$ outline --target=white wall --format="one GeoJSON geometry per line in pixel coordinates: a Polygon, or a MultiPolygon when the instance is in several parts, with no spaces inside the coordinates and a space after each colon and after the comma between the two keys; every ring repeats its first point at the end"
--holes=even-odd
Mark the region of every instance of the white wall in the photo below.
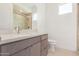
{"type": "Polygon", "coordinates": [[[76,51],[76,17],[75,13],[76,15],[75,10],[75,4],[73,4],[73,12],[68,14],[60,15],[58,13],[58,6],[61,4],[47,4],[46,7],[47,8],[46,11],[46,22],[47,26],[46,24],[47,27],[46,28],[49,35],[49,39],[50,37],[53,41],[53,39],[56,40],[57,44],[57,47],[66,49],[74,51],[76,51]]]}
{"type": "Polygon", "coordinates": [[[38,4],[37,5],[37,16],[38,14],[37,18],[38,16],[37,20],[38,32],[46,32],[45,24],[46,25],[45,23],[46,21],[45,17],[46,13],[46,5],[41,3],[40,3],[38,4]]]}
{"type": "Polygon", "coordinates": [[[3,33],[11,31],[12,29],[12,7],[11,9],[12,5],[13,4],[4,3],[0,3],[0,33],[5,32],[3,33]]]}

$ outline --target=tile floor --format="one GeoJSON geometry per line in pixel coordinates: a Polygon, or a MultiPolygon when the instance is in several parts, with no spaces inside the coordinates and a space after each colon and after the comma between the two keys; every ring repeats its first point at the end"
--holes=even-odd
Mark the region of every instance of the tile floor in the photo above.
{"type": "Polygon", "coordinates": [[[51,50],[53,49],[49,49],[48,54],[48,56],[79,56],[79,52],[69,51],[64,49],[60,49],[58,48],[54,51],[51,50]]]}

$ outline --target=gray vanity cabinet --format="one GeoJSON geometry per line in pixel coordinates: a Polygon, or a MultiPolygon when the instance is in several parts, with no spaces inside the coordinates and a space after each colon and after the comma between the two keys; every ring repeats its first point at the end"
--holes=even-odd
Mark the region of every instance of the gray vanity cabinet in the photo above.
{"type": "Polygon", "coordinates": [[[31,37],[26,39],[19,40],[14,42],[7,43],[0,45],[0,55],[3,56],[46,56],[48,52],[48,35],[46,34],[42,35],[38,35],[40,36],[31,37]]]}

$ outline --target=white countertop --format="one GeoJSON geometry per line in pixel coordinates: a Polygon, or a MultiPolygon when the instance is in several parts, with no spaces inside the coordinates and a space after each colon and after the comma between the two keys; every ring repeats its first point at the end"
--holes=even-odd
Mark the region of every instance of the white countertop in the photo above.
{"type": "Polygon", "coordinates": [[[41,35],[46,34],[48,33],[35,32],[33,33],[25,33],[13,34],[4,34],[0,35],[1,37],[0,41],[0,45],[12,42],[20,40],[29,38],[41,35]]]}

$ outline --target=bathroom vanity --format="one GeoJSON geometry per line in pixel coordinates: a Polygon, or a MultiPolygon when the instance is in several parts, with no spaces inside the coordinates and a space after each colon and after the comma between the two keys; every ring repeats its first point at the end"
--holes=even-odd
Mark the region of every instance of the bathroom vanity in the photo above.
{"type": "Polygon", "coordinates": [[[22,37],[24,36],[20,37],[15,38],[17,39],[11,39],[7,40],[9,39],[1,41],[0,44],[0,55],[3,56],[46,56],[48,53],[48,35],[46,34],[40,34],[36,35],[33,35],[35,36],[31,35],[22,37]],[[14,40],[14,41],[13,42],[13,40],[14,40]]]}

